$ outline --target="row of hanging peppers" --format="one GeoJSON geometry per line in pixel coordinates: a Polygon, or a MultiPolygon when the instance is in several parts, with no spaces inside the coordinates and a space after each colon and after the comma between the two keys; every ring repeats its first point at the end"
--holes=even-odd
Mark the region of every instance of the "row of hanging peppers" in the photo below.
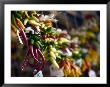
{"type": "MultiPolygon", "coordinates": [[[[24,61],[21,67],[22,71],[23,69],[24,71],[26,66],[30,66],[36,70],[36,71],[37,72],[33,71],[33,75],[36,75],[39,71],[43,71],[44,67],[45,69],[46,62],[50,62],[56,69],[62,69],[64,74],[64,77],[78,77],[83,75],[86,70],[90,70],[91,66],[92,62],[91,64],[93,58],[99,58],[99,56],[96,50],[97,49],[89,48],[89,49],[83,46],[81,48],[81,44],[86,45],[87,45],[88,41],[87,43],[88,37],[90,40],[91,36],[92,38],[96,38],[94,34],[89,31],[86,34],[86,36],[75,35],[73,35],[72,39],[67,37],[71,37],[66,30],[64,30],[53,27],[53,23],[57,23],[58,20],[56,20],[54,14],[50,14],[46,15],[41,13],[38,11],[12,11],[11,16],[11,28],[16,34],[18,36],[19,42],[25,46],[27,50],[26,57],[25,55],[24,61]],[[86,40],[85,38],[86,37],[86,40]]],[[[74,32],[73,32],[71,33],[76,33],[74,32]]],[[[96,31],[95,33],[97,33],[96,31]]]]}

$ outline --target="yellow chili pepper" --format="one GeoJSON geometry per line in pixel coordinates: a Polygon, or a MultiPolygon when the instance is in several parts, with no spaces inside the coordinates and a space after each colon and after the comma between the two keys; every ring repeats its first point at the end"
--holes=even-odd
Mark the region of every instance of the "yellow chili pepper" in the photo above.
{"type": "Polygon", "coordinates": [[[23,24],[20,20],[20,19],[17,18],[18,22],[19,22],[20,26],[24,31],[25,27],[23,24]]]}

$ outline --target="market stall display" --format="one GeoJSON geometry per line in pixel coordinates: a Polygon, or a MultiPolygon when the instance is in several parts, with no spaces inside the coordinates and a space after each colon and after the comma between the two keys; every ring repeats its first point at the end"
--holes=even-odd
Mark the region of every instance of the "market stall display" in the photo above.
{"type": "MultiPolygon", "coordinates": [[[[83,20],[82,25],[80,22],[80,27],[78,27],[78,25],[75,27],[71,25],[71,29],[70,29],[69,16],[67,14],[71,15],[70,12],[66,12],[66,13],[66,15],[60,17],[59,14],[64,15],[61,13],[65,13],[65,12],[57,11],[12,11],[11,14],[11,25],[12,45],[12,68],[11,73],[12,71],[12,76],[24,76],[45,77],[83,77],[88,76],[92,77],[100,76],[99,72],[100,70],[100,57],[99,53],[100,43],[99,36],[100,32],[100,28],[99,19],[97,19],[96,15],[83,15],[82,20],[83,20]],[[62,22],[58,20],[66,20],[62,22]]],[[[78,15],[74,15],[75,17],[78,15]]],[[[72,20],[70,20],[70,21],[74,21],[72,20]]]]}

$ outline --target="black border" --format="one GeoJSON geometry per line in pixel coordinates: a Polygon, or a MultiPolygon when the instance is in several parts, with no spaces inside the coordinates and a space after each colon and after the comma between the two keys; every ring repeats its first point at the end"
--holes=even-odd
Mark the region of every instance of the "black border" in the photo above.
{"type": "MultiPolygon", "coordinates": [[[[108,4],[106,3],[110,0],[105,0],[99,1],[101,0],[94,0],[96,1],[92,0],[17,0],[19,1],[15,0],[4,0],[0,1],[0,86],[5,87],[3,86],[8,87],[26,87],[24,86],[29,87],[33,86],[31,87],[37,87],[35,86],[40,87],[53,86],[51,87],[55,86],[55,84],[53,85],[54,84],[49,85],[45,84],[35,84],[37,85],[33,84],[34,85],[28,84],[18,84],[20,85],[16,84],[4,84],[4,4],[108,4]]],[[[107,25],[108,23],[107,30],[107,62],[108,60],[107,65],[108,66],[109,66],[109,62],[110,60],[108,56],[109,56],[109,47],[110,49],[109,42],[110,38],[108,38],[109,36],[108,37],[110,30],[109,31],[110,25],[110,23],[109,25],[110,21],[108,19],[107,21],[107,25]]],[[[110,5],[108,5],[108,6],[107,14],[109,19],[110,12],[109,7],[110,9],[110,5]]],[[[56,86],[71,86],[73,85],[69,85],[65,84],[66,85],[61,85],[57,84],[56,86]]],[[[99,86],[101,86],[104,87],[108,85],[103,84],[99,86]]],[[[107,76],[108,74],[109,73],[108,68],[107,66],[107,68],[107,76]]],[[[109,77],[108,75],[107,77],[107,83],[109,83],[108,77],[109,77]]],[[[85,85],[85,87],[88,87],[88,85],[85,85]]],[[[93,86],[93,85],[94,84],[90,85],[93,86]]],[[[108,3],[109,4],[110,2],[108,3]]]]}
{"type": "Polygon", "coordinates": [[[4,12],[3,5],[4,4],[0,3],[0,70],[1,68],[0,72],[1,76],[0,74],[0,87],[3,83],[4,85],[4,25],[3,27],[4,23],[4,12]]]}
{"type": "Polygon", "coordinates": [[[110,13],[110,0],[107,4],[107,82],[108,84],[110,80],[108,77],[110,77],[110,70],[108,66],[110,66],[110,61],[109,63],[110,59],[110,54],[109,56],[110,52],[109,54],[110,50],[110,44],[109,46],[110,42],[110,37],[109,39],[110,35],[109,32],[110,34],[110,23],[109,25],[110,21],[110,15],[109,17],[110,13]]]}
{"type": "Polygon", "coordinates": [[[107,4],[109,0],[0,0],[0,2],[4,3],[8,3],[15,4],[15,3],[22,4],[107,4]]]}

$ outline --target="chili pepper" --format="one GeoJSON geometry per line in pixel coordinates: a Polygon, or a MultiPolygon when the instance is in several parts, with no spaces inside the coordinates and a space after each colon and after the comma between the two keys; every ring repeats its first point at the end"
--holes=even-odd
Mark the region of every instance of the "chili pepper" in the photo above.
{"type": "Polygon", "coordinates": [[[17,34],[17,28],[12,24],[11,23],[11,27],[15,34],[16,32],[17,34]]]}
{"type": "MultiPolygon", "coordinates": [[[[38,68],[39,67],[36,67],[36,63],[39,62],[37,58],[36,59],[37,55],[36,57],[36,52],[37,51],[33,52],[33,46],[32,45],[28,45],[27,38],[23,30],[23,27],[19,24],[21,24],[19,20],[17,18],[16,20],[17,24],[20,30],[20,36],[22,36],[25,42],[26,45],[27,43],[29,53],[33,56],[34,60],[34,66],[37,68],[39,69],[36,71],[42,70],[44,68],[45,60],[45,59],[42,53],[38,48],[38,51],[39,53],[42,58],[42,62],[43,62],[42,66],[38,68]]],[[[25,61],[23,65],[27,65],[27,61],[26,63],[25,61]]],[[[22,66],[22,70],[24,67],[25,66],[22,66]]]]}
{"type": "Polygon", "coordinates": [[[29,54],[29,50],[26,54],[26,56],[22,65],[21,68],[22,72],[24,70],[24,66],[25,67],[29,64],[30,65],[28,56],[29,54]]]}
{"type": "Polygon", "coordinates": [[[43,64],[42,65],[42,70],[44,68],[46,60],[40,49],[37,49],[38,52],[42,59],[43,64]]]}
{"type": "Polygon", "coordinates": [[[88,62],[85,58],[84,61],[88,70],[89,70],[91,66],[90,63],[91,62],[88,62]]]}
{"type": "Polygon", "coordinates": [[[23,63],[21,67],[22,72],[24,70],[24,66],[25,68],[29,63],[29,62],[28,58],[25,58],[23,63]]]}
{"type": "Polygon", "coordinates": [[[19,20],[16,19],[17,24],[20,30],[20,36],[22,36],[25,42],[26,45],[27,43],[28,48],[29,46],[28,50],[30,53],[34,58],[34,60],[38,62],[38,58],[37,60],[33,52],[33,46],[32,45],[28,45],[27,37],[26,36],[23,30],[22,31],[23,26],[22,28],[19,23],[20,23],[19,20]]]}
{"type": "Polygon", "coordinates": [[[39,23],[34,20],[29,20],[29,24],[37,26],[41,26],[39,23]]]}
{"type": "Polygon", "coordinates": [[[16,28],[18,28],[17,23],[16,25],[16,21],[14,15],[12,15],[12,24],[15,25],[16,28]]]}
{"type": "Polygon", "coordinates": [[[26,11],[24,12],[27,18],[29,18],[28,12],[26,11]]]}
{"type": "Polygon", "coordinates": [[[24,25],[26,26],[26,25],[29,20],[26,18],[24,21],[24,25]]]}
{"type": "MultiPolygon", "coordinates": [[[[45,58],[40,50],[41,49],[36,48],[35,50],[34,48],[34,55],[35,53],[36,57],[39,55],[36,55],[37,53],[41,56],[42,60],[42,64],[38,67],[38,64],[36,64],[33,66],[38,70],[35,72],[33,72],[33,75],[37,74],[41,69],[42,71],[45,65],[45,61],[46,62],[45,58]],[[36,67],[36,65],[37,65],[37,66],[36,67]]],[[[36,62],[38,63],[40,61],[36,62]]]]}
{"type": "Polygon", "coordinates": [[[18,12],[20,11],[16,11],[15,14],[17,18],[22,19],[22,17],[20,13],[18,12]]]}
{"type": "Polygon", "coordinates": [[[58,70],[59,68],[59,66],[55,59],[53,57],[49,57],[52,59],[50,59],[51,61],[58,70]]]}
{"type": "Polygon", "coordinates": [[[29,52],[34,58],[38,63],[38,60],[35,56],[33,49],[33,46],[31,45],[27,46],[29,47],[29,52]]]}
{"type": "Polygon", "coordinates": [[[38,59],[38,53],[36,48],[34,47],[33,49],[35,57],[38,59]]]}
{"type": "Polygon", "coordinates": [[[39,19],[37,17],[33,16],[32,15],[32,19],[36,21],[37,22],[39,22],[39,19]]]}
{"type": "Polygon", "coordinates": [[[19,28],[24,30],[25,28],[25,27],[21,21],[19,20],[21,19],[16,18],[16,22],[19,28]]]}
{"type": "Polygon", "coordinates": [[[16,23],[19,28],[20,34],[19,32],[20,37],[21,35],[23,39],[25,44],[28,46],[28,41],[26,35],[23,30],[23,26],[22,28],[21,25],[19,24],[21,24],[19,20],[17,19],[16,18],[16,23]]]}

